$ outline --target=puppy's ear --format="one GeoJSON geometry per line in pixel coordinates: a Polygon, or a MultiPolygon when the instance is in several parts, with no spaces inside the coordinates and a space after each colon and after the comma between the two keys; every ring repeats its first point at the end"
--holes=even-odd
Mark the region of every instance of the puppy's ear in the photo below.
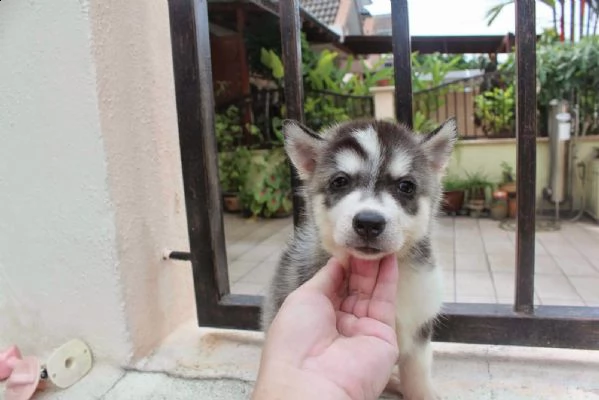
{"type": "Polygon", "coordinates": [[[455,118],[450,118],[437,128],[423,137],[421,141],[421,145],[432,168],[439,173],[443,172],[448,165],[454,145],[457,140],[457,127],[455,118]]]}
{"type": "Polygon", "coordinates": [[[308,128],[293,120],[285,120],[283,123],[283,132],[285,140],[285,149],[292,163],[298,171],[300,179],[305,180],[310,178],[314,171],[316,165],[316,161],[325,143],[324,139],[308,128]]]}

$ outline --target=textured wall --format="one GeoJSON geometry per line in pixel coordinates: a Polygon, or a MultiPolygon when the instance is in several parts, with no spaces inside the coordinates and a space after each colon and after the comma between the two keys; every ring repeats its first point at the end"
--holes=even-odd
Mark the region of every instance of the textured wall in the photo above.
{"type": "Polygon", "coordinates": [[[165,262],[161,259],[163,247],[186,250],[188,245],[178,137],[167,1],[133,1],[107,0],[93,2],[91,8],[93,52],[96,63],[101,128],[106,148],[110,195],[115,205],[118,253],[125,292],[126,308],[136,355],[146,354],[165,336],[181,323],[195,314],[190,263],[165,262]]]}
{"type": "Polygon", "coordinates": [[[166,1],[59,1],[31,0],[0,2],[0,184],[0,347],[17,342],[26,352],[41,355],[75,336],[90,342],[96,356],[125,364],[133,356],[144,356],[166,335],[195,313],[190,265],[160,260],[163,248],[188,249],[179,153],[168,18],[166,1]]]}
{"type": "Polygon", "coordinates": [[[98,356],[126,361],[131,351],[126,325],[117,254],[114,206],[109,197],[105,154],[98,113],[95,70],[90,49],[89,16],[85,6],[76,1],[2,1],[0,5],[0,171],[0,344],[18,343],[26,353],[41,354],[77,335],[92,344],[98,356]]]}

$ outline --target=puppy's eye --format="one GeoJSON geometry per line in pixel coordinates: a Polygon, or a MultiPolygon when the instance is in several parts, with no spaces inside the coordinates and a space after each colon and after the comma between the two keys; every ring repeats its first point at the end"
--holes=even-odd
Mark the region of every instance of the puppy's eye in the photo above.
{"type": "Polygon", "coordinates": [[[349,185],[349,177],[344,174],[340,174],[336,176],[331,180],[330,185],[332,189],[340,189],[345,187],[349,185]]]}
{"type": "Polygon", "coordinates": [[[406,180],[401,180],[398,184],[398,189],[401,193],[406,194],[411,194],[415,191],[416,185],[412,181],[406,180]]]}

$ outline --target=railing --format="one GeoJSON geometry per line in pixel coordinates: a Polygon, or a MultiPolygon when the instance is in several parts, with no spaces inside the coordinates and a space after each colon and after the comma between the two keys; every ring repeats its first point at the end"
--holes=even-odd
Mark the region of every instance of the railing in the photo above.
{"type": "MultiPolygon", "coordinates": [[[[276,133],[280,132],[281,122],[285,117],[284,113],[286,101],[285,96],[285,90],[281,89],[265,89],[257,90],[248,96],[221,104],[216,109],[217,119],[225,118],[236,126],[228,132],[222,134],[237,135],[233,142],[255,148],[268,148],[282,144],[276,133]]],[[[374,116],[374,104],[371,96],[363,96],[343,94],[326,91],[307,91],[304,102],[307,123],[312,129],[319,130],[321,127],[345,120],[374,116]]]]}
{"type": "MultiPolygon", "coordinates": [[[[170,20],[180,144],[190,252],[176,252],[173,257],[189,260],[192,266],[197,308],[198,323],[203,326],[251,329],[258,329],[261,296],[231,295],[228,273],[220,192],[218,185],[217,151],[214,126],[214,104],[211,71],[209,29],[206,0],[169,0],[170,20]]],[[[516,265],[514,305],[449,303],[445,305],[440,324],[435,327],[434,339],[438,341],[572,348],[599,349],[599,307],[538,306],[534,304],[535,248],[535,194],[537,117],[536,113],[535,0],[516,0],[516,76],[517,189],[516,265]]],[[[300,70],[301,60],[299,8],[299,0],[280,0],[281,30],[285,68],[286,109],[288,118],[304,121],[304,97],[300,70]]],[[[391,0],[395,68],[396,118],[409,126],[413,126],[409,26],[407,0],[391,0]]],[[[300,197],[294,197],[294,224],[301,225],[303,205],[300,197]]],[[[295,173],[292,183],[296,189],[299,185],[295,173]]]]}
{"type": "Polygon", "coordinates": [[[515,78],[509,74],[497,72],[493,72],[453,81],[428,89],[416,92],[413,96],[413,107],[418,116],[437,125],[451,117],[455,117],[461,139],[496,138],[515,137],[515,100],[513,83],[515,78]]]}

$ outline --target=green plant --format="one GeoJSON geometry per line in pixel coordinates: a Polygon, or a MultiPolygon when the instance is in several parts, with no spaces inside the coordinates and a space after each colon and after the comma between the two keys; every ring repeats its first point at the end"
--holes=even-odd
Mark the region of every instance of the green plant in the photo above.
{"type": "Polygon", "coordinates": [[[442,184],[444,192],[463,191],[468,188],[468,182],[461,178],[456,175],[448,174],[443,179],[442,184]]]}
{"type": "Polygon", "coordinates": [[[514,129],[515,115],[515,105],[514,86],[510,85],[504,89],[497,87],[476,96],[474,100],[475,104],[475,116],[480,124],[484,132],[490,135],[494,134],[498,135],[511,133],[514,129]]]}
{"type": "Polygon", "coordinates": [[[225,192],[238,192],[245,181],[245,172],[248,166],[250,158],[250,153],[249,149],[241,144],[241,136],[243,127],[252,135],[256,136],[261,134],[258,127],[252,124],[246,123],[244,126],[241,121],[239,109],[237,106],[231,105],[223,112],[215,114],[215,128],[218,150],[219,182],[222,190],[225,192]]]}
{"type": "Polygon", "coordinates": [[[582,135],[599,131],[599,123],[595,115],[599,106],[599,96],[596,91],[599,86],[599,37],[586,37],[576,43],[550,43],[537,46],[537,70],[538,78],[541,88],[539,95],[539,104],[546,107],[553,99],[560,99],[570,100],[572,95],[576,95],[580,109],[582,135]]]}
{"type": "Polygon", "coordinates": [[[279,147],[253,155],[249,165],[245,183],[240,194],[240,199],[243,206],[249,210],[253,216],[261,216],[270,217],[280,212],[289,213],[292,208],[291,194],[292,194],[290,171],[283,148],[279,147]]]}
{"type": "Polygon", "coordinates": [[[491,189],[495,186],[482,171],[478,171],[473,173],[466,172],[466,179],[463,181],[464,189],[467,193],[469,199],[473,200],[477,200],[486,199],[486,189],[491,189]]]}
{"type": "Polygon", "coordinates": [[[499,165],[501,165],[502,171],[502,184],[515,182],[515,180],[513,167],[506,162],[504,161],[499,165]]]}
{"type": "Polygon", "coordinates": [[[426,117],[420,110],[415,110],[413,117],[413,131],[422,133],[425,132],[429,132],[433,130],[437,127],[437,123],[434,121],[426,117]]]}

